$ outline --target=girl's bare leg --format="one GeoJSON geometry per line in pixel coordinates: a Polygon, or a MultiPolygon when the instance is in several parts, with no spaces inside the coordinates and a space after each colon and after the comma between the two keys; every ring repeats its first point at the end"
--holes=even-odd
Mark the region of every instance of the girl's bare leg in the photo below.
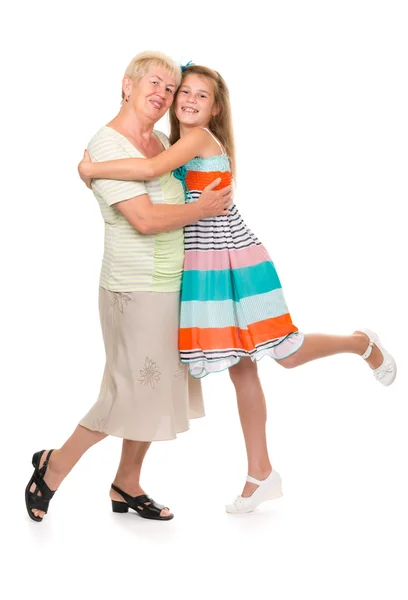
{"type": "MultiPolygon", "coordinates": [[[[266,420],[267,416],[265,399],[257,371],[257,365],[249,358],[242,358],[239,363],[228,370],[236,391],[239,414],[246,447],[248,463],[248,474],[257,479],[262,480],[269,476],[272,470],[267,448],[266,431],[266,420]]],[[[257,488],[256,484],[246,482],[242,493],[242,497],[249,497],[257,488]]]]}
{"type": "MultiPolygon", "coordinates": [[[[361,332],[356,332],[348,336],[344,336],[321,334],[306,334],[302,347],[297,352],[286,358],[275,362],[287,368],[293,368],[319,358],[330,356],[341,353],[350,353],[362,356],[367,349],[369,342],[367,335],[361,332]]],[[[372,349],[372,353],[366,361],[373,370],[377,368],[383,363],[383,355],[375,344],[372,349]]]]}
{"type": "MultiPolygon", "coordinates": [[[[248,474],[257,479],[262,480],[266,478],[272,470],[267,448],[266,433],[266,421],[267,415],[264,395],[257,371],[257,365],[248,358],[242,358],[239,363],[228,370],[236,391],[239,414],[247,451],[248,465],[248,474]]],[[[369,341],[367,336],[361,332],[356,332],[350,336],[340,336],[320,334],[307,334],[302,347],[290,357],[277,361],[281,365],[287,368],[292,368],[316,359],[341,353],[353,353],[361,356],[366,351],[369,341]]],[[[366,361],[373,370],[379,367],[383,360],[382,352],[374,345],[371,355],[366,361]]],[[[257,488],[256,484],[247,482],[241,495],[248,498],[257,488]]]]}

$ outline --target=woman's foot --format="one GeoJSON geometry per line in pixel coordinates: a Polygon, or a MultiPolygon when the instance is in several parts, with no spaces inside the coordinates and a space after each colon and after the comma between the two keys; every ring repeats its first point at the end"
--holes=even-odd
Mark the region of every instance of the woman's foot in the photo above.
{"type": "MultiPolygon", "coordinates": [[[[53,451],[49,458],[43,480],[50,489],[54,492],[58,489],[65,475],[61,473],[58,467],[58,450],[53,450],[53,451]]],[[[46,460],[50,450],[45,450],[42,454],[38,466],[38,471],[42,468],[46,460]]],[[[41,519],[46,515],[45,511],[33,508],[31,509],[34,516],[41,519]]],[[[34,482],[29,489],[31,493],[35,492],[37,486],[34,482]]],[[[41,497],[42,495],[40,491],[38,491],[37,496],[41,497]]]]}
{"type": "Polygon", "coordinates": [[[397,369],[394,358],[388,353],[382,345],[377,334],[368,329],[354,332],[353,335],[359,342],[358,352],[371,368],[376,379],[381,383],[386,386],[390,385],[395,380],[397,369]]]}
{"type": "MultiPolygon", "coordinates": [[[[122,490],[126,491],[129,496],[135,497],[140,496],[145,494],[144,490],[137,484],[133,481],[135,480],[121,481],[115,478],[114,485],[122,490]]],[[[109,494],[111,500],[118,502],[124,502],[124,498],[117,492],[111,488],[109,494]]],[[[160,517],[168,517],[172,516],[171,511],[166,508],[163,508],[160,513],[160,517]]],[[[149,501],[144,504],[149,505],[150,503],[149,501]]]]}

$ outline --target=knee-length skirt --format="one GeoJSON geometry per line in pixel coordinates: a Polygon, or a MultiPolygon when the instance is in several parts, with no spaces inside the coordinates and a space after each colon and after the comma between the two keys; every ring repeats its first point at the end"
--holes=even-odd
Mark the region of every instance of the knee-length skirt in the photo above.
{"type": "Polygon", "coordinates": [[[101,287],[99,298],[100,317],[106,353],[106,363],[98,399],[79,424],[89,429],[131,440],[154,441],[174,439],[177,433],[185,431],[189,428],[189,419],[205,416],[200,382],[191,376],[186,365],[181,363],[178,346],[179,317],[180,313],[180,292],[112,292],[101,287]]]}

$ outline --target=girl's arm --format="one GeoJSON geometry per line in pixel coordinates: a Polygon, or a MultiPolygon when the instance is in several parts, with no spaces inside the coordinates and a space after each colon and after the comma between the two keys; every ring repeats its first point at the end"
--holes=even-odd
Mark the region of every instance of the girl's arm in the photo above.
{"type": "Polygon", "coordinates": [[[81,177],[85,182],[92,179],[115,179],[129,181],[142,181],[149,180],[169,172],[185,164],[190,160],[202,153],[211,141],[210,135],[200,128],[196,128],[174,144],[173,146],[157,155],[153,158],[137,158],[121,159],[102,162],[93,162],[89,159],[89,155],[85,155],[83,160],[79,163],[78,169],[81,177]]]}

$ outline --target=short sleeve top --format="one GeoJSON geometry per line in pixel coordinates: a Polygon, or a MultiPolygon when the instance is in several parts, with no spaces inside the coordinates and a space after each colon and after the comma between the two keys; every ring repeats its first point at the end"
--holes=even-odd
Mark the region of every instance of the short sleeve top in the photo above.
{"type": "MultiPolygon", "coordinates": [[[[98,201],[105,224],[104,253],[100,277],[100,285],[107,290],[120,292],[133,291],[146,291],[169,292],[180,290],[184,256],[184,236],[183,229],[155,234],[142,234],[135,229],[115,206],[117,202],[148,194],[152,203],[181,204],[185,202],[182,184],[171,172],[150,181],[125,181],[98,179],[93,181],[92,186],[94,194],[98,201]]],[[[88,150],[92,161],[98,162],[124,158],[145,158],[127,138],[112,128],[105,126],[100,129],[89,143],[88,150]]],[[[165,148],[169,147],[168,138],[161,132],[153,131],[165,148]]]]}

